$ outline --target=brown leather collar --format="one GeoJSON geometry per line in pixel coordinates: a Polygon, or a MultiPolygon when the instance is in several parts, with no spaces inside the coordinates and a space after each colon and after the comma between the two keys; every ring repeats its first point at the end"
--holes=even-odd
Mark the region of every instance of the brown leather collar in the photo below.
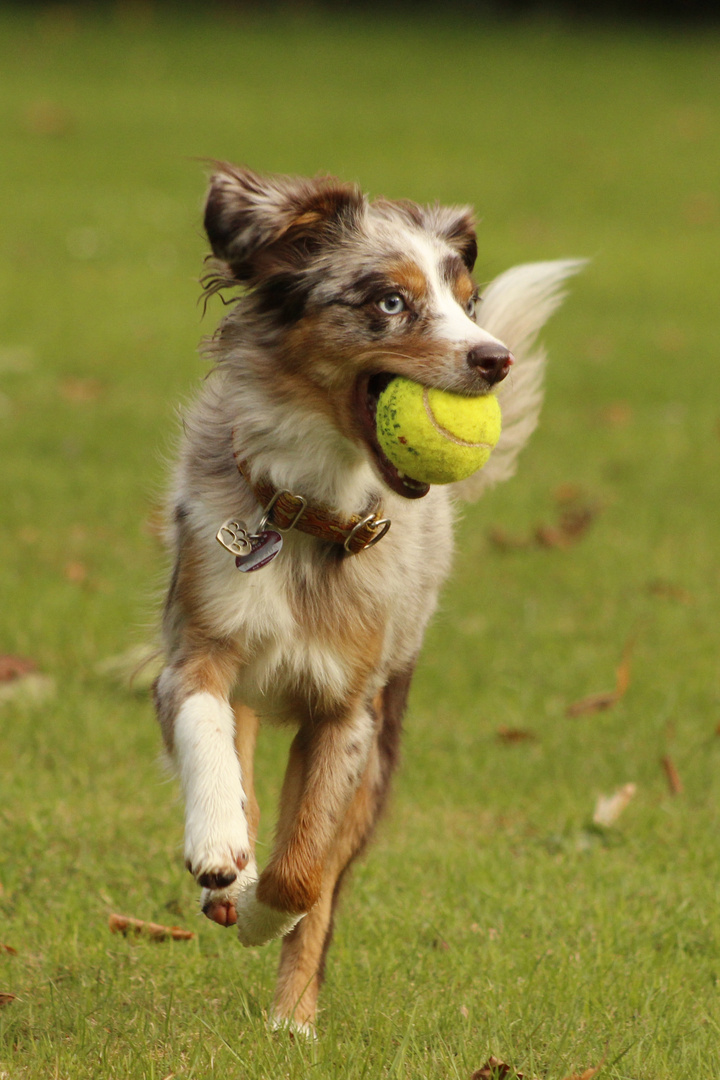
{"type": "Polygon", "coordinates": [[[381,517],[382,507],[378,499],[366,513],[338,519],[328,507],[308,503],[302,496],[293,493],[286,489],[278,491],[270,481],[264,479],[254,482],[250,479],[248,459],[240,460],[233,450],[237,468],[264,509],[264,522],[269,523],[282,532],[295,528],[305,533],[325,541],[342,545],[348,554],[356,554],[377,543],[387,532],[391,524],[390,520],[381,517]]]}

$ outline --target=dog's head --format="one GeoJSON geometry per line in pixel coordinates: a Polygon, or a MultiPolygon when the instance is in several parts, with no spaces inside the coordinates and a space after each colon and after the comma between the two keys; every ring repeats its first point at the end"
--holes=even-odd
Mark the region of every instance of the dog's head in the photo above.
{"type": "Polygon", "coordinates": [[[249,289],[241,317],[255,321],[272,356],[275,391],[294,395],[331,422],[345,438],[364,447],[380,476],[393,491],[409,499],[424,495],[428,487],[399,474],[380,449],[374,430],[377,397],[392,376],[400,374],[423,384],[470,395],[485,394],[506,375],[513,360],[505,345],[481,328],[476,318],[477,290],[471,274],[478,253],[472,214],[467,207],[422,207],[411,202],[369,201],[356,186],[327,178],[309,179],[262,175],[224,164],[212,178],[205,209],[205,225],[214,255],[224,266],[226,275],[249,289]]]}

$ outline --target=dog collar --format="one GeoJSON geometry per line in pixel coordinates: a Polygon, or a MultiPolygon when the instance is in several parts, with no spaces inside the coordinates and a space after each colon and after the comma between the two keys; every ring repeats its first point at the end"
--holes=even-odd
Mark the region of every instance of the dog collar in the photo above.
{"type": "Polygon", "coordinates": [[[277,490],[270,481],[262,478],[255,482],[251,481],[248,459],[239,459],[233,448],[233,452],[238,470],[264,509],[260,529],[271,523],[280,533],[294,529],[328,542],[341,545],[348,554],[356,554],[372,546],[384,537],[391,525],[390,519],[381,517],[382,507],[380,501],[376,499],[367,512],[347,518],[339,518],[328,508],[320,504],[309,503],[305,498],[286,489],[277,490]]]}

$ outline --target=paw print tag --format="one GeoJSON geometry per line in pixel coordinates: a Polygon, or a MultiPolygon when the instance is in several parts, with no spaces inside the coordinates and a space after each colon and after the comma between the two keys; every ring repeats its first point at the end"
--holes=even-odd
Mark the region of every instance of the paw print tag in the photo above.
{"type": "Polygon", "coordinates": [[[216,535],[217,541],[229,552],[238,557],[249,555],[253,551],[251,541],[245,522],[227,519],[220,527],[216,535]]]}

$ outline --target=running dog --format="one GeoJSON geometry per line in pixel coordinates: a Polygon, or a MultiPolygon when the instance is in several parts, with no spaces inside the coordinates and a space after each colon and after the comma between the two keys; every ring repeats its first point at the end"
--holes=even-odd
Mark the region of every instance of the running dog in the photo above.
{"type": "Polygon", "coordinates": [[[563,281],[580,268],[575,260],[530,264],[508,271],[480,294],[471,275],[478,250],[471,209],[367,198],[353,183],[258,173],[218,163],[205,203],[205,226],[212,250],[212,267],[204,282],[207,296],[227,287],[241,288],[206,350],[215,365],[186,417],[171,503],[174,566],[163,619],[165,666],[154,687],[159,723],[185,793],[185,863],[201,887],[204,914],[222,926],[234,925],[244,946],[283,937],[273,1022],[311,1035],[335,909],[345,871],[367,842],[384,804],[398,755],[401,724],[416,657],[451,561],[453,510],[458,496],[472,497],[513,472],[518,453],[535,425],[540,404],[544,354],[535,346],[536,333],[561,301],[563,281]],[[501,440],[483,471],[457,485],[428,487],[400,473],[378,446],[374,418],[378,395],[394,374],[470,396],[499,392],[505,421],[501,440]],[[253,788],[253,753],[259,719],[296,728],[282,790],[274,849],[261,873],[254,857],[259,814],[253,788]]]}

